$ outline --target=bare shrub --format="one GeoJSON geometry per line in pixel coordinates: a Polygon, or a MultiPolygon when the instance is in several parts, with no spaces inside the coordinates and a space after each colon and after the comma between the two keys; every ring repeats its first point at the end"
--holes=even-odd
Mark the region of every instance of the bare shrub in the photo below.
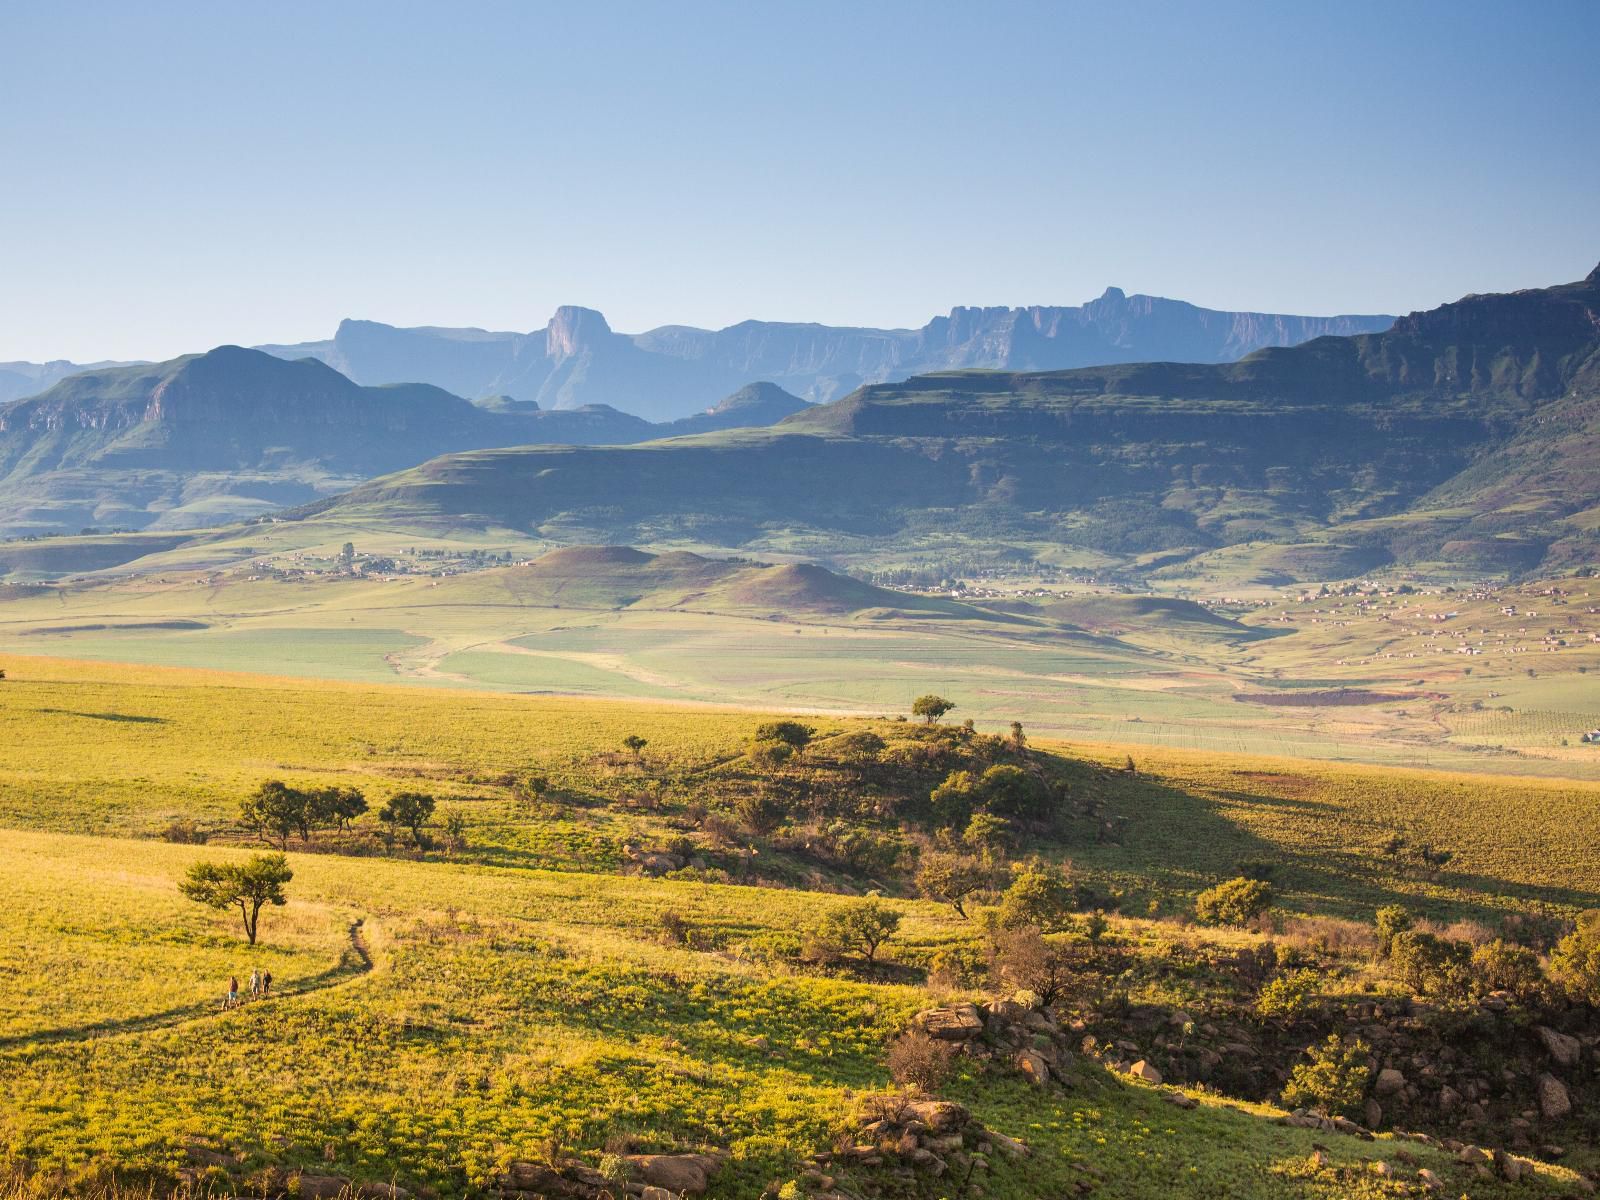
{"type": "Polygon", "coordinates": [[[892,1079],[901,1087],[914,1087],[926,1093],[936,1092],[947,1081],[952,1071],[956,1051],[953,1045],[931,1037],[921,1029],[912,1029],[902,1034],[890,1045],[888,1053],[888,1068],[892,1079]]]}

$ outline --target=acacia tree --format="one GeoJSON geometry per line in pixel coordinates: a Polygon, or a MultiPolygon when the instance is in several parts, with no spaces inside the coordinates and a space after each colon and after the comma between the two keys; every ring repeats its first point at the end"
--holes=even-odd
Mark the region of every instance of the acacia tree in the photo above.
{"type": "Polygon", "coordinates": [[[241,803],[240,818],[246,824],[254,828],[263,836],[277,838],[280,850],[286,849],[289,836],[298,829],[307,837],[311,796],[276,779],[264,782],[241,803]]]}
{"type": "Polygon", "coordinates": [[[957,706],[955,703],[935,694],[926,694],[915,699],[912,705],[912,714],[923,718],[925,723],[932,724],[957,706]]]}
{"type": "Polygon", "coordinates": [[[364,795],[359,789],[346,787],[329,787],[314,792],[309,806],[311,823],[348,830],[350,822],[368,811],[369,805],[364,795]]]}
{"type": "Polygon", "coordinates": [[[900,924],[901,915],[874,897],[841,905],[828,911],[820,921],[817,930],[817,938],[825,946],[840,953],[859,952],[869,967],[874,964],[876,954],[883,943],[893,936],[900,924]]]}
{"type": "Polygon", "coordinates": [[[636,758],[642,757],[642,751],[648,744],[648,739],[636,734],[631,734],[623,739],[623,746],[633,753],[636,758]]]}
{"type": "Polygon", "coordinates": [[[964,904],[968,897],[991,886],[992,872],[977,858],[942,852],[930,852],[922,856],[916,875],[916,883],[920,892],[927,898],[950,904],[962,920],[968,917],[964,904]]]}
{"type": "Polygon", "coordinates": [[[427,839],[422,829],[434,814],[436,802],[434,797],[422,793],[402,792],[392,797],[379,812],[379,819],[392,826],[403,825],[409,829],[418,848],[426,847],[427,839]]]}
{"type": "Polygon", "coordinates": [[[288,903],[284,888],[294,877],[283,853],[266,855],[256,854],[245,864],[223,863],[197,863],[191,866],[186,877],[180,884],[180,890],[187,898],[220,910],[238,906],[249,945],[256,944],[260,910],[266,905],[282,906],[288,903]]]}

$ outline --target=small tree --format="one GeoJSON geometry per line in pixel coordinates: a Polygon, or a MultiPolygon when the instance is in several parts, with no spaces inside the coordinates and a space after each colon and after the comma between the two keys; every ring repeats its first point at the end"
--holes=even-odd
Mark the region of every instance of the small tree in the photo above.
{"type": "Polygon", "coordinates": [[[637,758],[642,757],[642,751],[648,744],[648,739],[636,734],[631,734],[624,738],[622,744],[627,749],[637,758]]]}
{"type": "Polygon", "coordinates": [[[1317,1107],[1333,1116],[1351,1116],[1361,1111],[1368,1084],[1370,1048],[1358,1039],[1346,1046],[1336,1034],[1330,1034],[1325,1042],[1306,1051],[1311,1062],[1296,1065],[1282,1094],[1285,1107],[1317,1107]]]}
{"type": "Polygon", "coordinates": [[[392,797],[379,812],[379,819],[392,826],[405,826],[410,832],[414,842],[419,848],[426,848],[427,839],[423,829],[435,812],[436,802],[434,797],[422,793],[402,792],[392,797]]]}
{"type": "Polygon", "coordinates": [[[1026,748],[1027,742],[1022,723],[1018,721],[1012,721],[1010,727],[1010,742],[1013,749],[1019,752],[1026,748]]]}
{"type": "Polygon", "coordinates": [[[1470,944],[1440,938],[1424,931],[1409,930],[1396,934],[1391,944],[1390,967],[1396,977],[1416,994],[1451,1000],[1466,999],[1473,991],[1472,952],[1470,944]]]}
{"type": "Polygon", "coordinates": [[[1600,910],[1587,910],[1578,916],[1575,929],[1560,941],[1551,956],[1551,974],[1553,979],[1570,998],[1593,1007],[1600,1007],[1600,910]]]}
{"type": "Polygon", "coordinates": [[[859,953],[869,966],[873,966],[879,947],[894,935],[900,925],[901,915],[874,896],[834,907],[824,914],[816,930],[817,940],[824,946],[840,954],[859,953]]]}
{"type": "Polygon", "coordinates": [[[286,849],[289,836],[297,830],[306,831],[309,823],[310,795],[278,780],[270,780],[263,783],[241,803],[240,818],[246,824],[256,829],[262,836],[276,838],[281,851],[286,849]]]}
{"type": "Polygon", "coordinates": [[[869,730],[862,730],[850,734],[839,740],[837,745],[842,756],[860,766],[875,761],[886,747],[886,743],[880,735],[869,730]]]}
{"type": "Polygon", "coordinates": [[[1413,928],[1413,920],[1404,908],[1398,905],[1387,905],[1376,911],[1375,926],[1380,945],[1380,952],[1383,957],[1387,957],[1391,954],[1395,937],[1413,928]]]}
{"type": "Polygon", "coordinates": [[[268,855],[256,854],[245,864],[217,863],[197,863],[191,866],[186,877],[180,884],[180,891],[191,900],[219,909],[238,906],[249,945],[256,945],[260,910],[266,904],[282,906],[288,902],[284,889],[294,876],[284,855],[280,853],[268,855]]]}
{"type": "Polygon", "coordinates": [[[1047,933],[1065,926],[1076,906],[1076,891],[1064,872],[1039,863],[1023,868],[1006,890],[1001,900],[999,918],[1001,926],[1012,929],[1033,926],[1047,933]]]}
{"type": "Polygon", "coordinates": [[[1195,910],[1197,919],[1204,923],[1234,925],[1243,925],[1261,914],[1270,906],[1273,897],[1270,885],[1262,881],[1239,877],[1205,890],[1196,898],[1195,910]]]}
{"type": "Polygon", "coordinates": [[[923,896],[950,905],[963,920],[968,918],[964,903],[968,897],[991,886],[991,872],[979,859],[945,852],[930,852],[921,857],[916,875],[916,885],[923,896]]]}
{"type": "Polygon", "coordinates": [[[811,741],[815,731],[812,727],[790,720],[763,723],[757,727],[754,739],[757,743],[775,741],[788,745],[796,752],[804,750],[811,741]]]}
{"type": "Polygon", "coordinates": [[[1507,991],[1520,999],[1530,998],[1538,992],[1543,981],[1538,956],[1527,947],[1497,939],[1488,944],[1476,947],[1472,952],[1471,971],[1480,991],[1507,991]]]}
{"type": "Polygon", "coordinates": [[[932,724],[957,706],[955,703],[935,694],[926,694],[914,699],[912,706],[912,714],[923,718],[925,723],[932,724]]]}
{"type": "Polygon", "coordinates": [[[352,542],[345,542],[341,548],[339,556],[339,561],[342,567],[347,571],[351,569],[353,565],[355,554],[355,549],[352,542]]]}

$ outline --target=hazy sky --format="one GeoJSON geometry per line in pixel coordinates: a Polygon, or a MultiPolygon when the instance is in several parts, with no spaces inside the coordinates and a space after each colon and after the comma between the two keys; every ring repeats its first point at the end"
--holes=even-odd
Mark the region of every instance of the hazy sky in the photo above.
{"type": "Polygon", "coordinates": [[[506,3],[89,3],[0,1],[0,359],[161,357],[222,344],[328,337],[341,317],[531,330],[562,302],[598,307],[625,332],[673,321],[718,327],[747,317],[912,326],[956,304],[1080,303],[1112,284],[1218,307],[1311,313],[1409,311],[1463,295],[1581,278],[1600,260],[1600,3],[1112,3],[506,3]]]}

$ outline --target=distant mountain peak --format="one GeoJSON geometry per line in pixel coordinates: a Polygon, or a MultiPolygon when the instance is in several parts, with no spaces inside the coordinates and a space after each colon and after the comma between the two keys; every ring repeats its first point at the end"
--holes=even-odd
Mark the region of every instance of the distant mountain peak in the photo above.
{"type": "Polygon", "coordinates": [[[556,310],[547,327],[547,339],[548,353],[554,357],[568,357],[612,337],[613,333],[605,317],[599,311],[578,306],[563,305],[556,310]]]}
{"type": "Polygon", "coordinates": [[[1126,300],[1126,295],[1121,288],[1113,286],[1108,286],[1101,295],[1100,300],[1121,302],[1126,300]]]}

